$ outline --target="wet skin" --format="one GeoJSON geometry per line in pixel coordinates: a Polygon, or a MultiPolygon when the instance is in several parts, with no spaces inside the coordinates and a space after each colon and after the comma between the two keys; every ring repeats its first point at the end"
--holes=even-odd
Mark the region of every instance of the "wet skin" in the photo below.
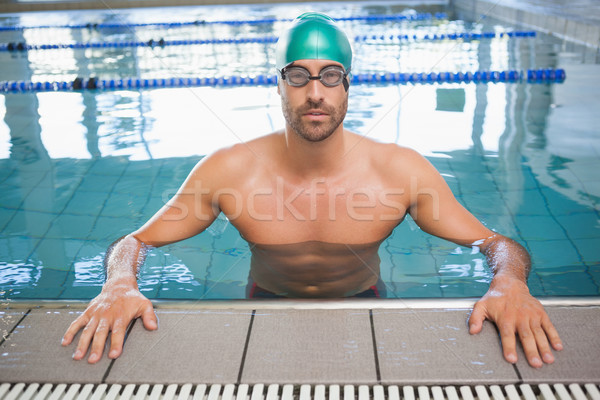
{"type": "Polygon", "coordinates": [[[269,245],[250,243],[252,253],[250,274],[253,282],[260,282],[260,287],[278,295],[295,298],[334,298],[349,297],[365,291],[378,283],[380,262],[378,251],[382,241],[360,244],[349,245],[345,244],[311,241],[298,243],[269,245]]]}
{"type": "MultiPolygon", "coordinates": [[[[540,303],[530,295],[526,282],[530,264],[529,254],[519,244],[488,229],[457,202],[442,177],[428,161],[416,152],[393,144],[381,144],[346,130],[339,121],[345,115],[348,95],[343,86],[325,87],[316,79],[302,87],[291,87],[280,81],[278,88],[287,125],[284,130],[220,150],[204,158],[195,166],[177,194],[142,227],[118,242],[107,257],[107,280],[100,295],[93,300],[84,313],[71,324],[63,339],[63,345],[70,345],[78,331],[83,330],[73,357],[77,360],[83,359],[90,348],[88,360],[92,364],[100,360],[107,337],[111,334],[110,359],[121,355],[126,327],[132,319],[141,317],[146,328],[153,331],[158,326],[151,302],[138,291],[136,276],[149,246],[156,247],[186,239],[204,231],[222,211],[249,242],[255,258],[266,262],[253,263],[251,274],[257,284],[272,292],[301,297],[341,297],[364,291],[377,280],[378,265],[372,245],[385,239],[408,213],[424,231],[464,246],[477,246],[486,256],[494,277],[486,294],[475,306],[469,320],[470,334],[480,333],[485,319],[493,321],[499,328],[505,360],[516,363],[516,336],[521,340],[529,364],[535,367],[555,361],[551,349],[562,350],[560,338],[540,303]],[[304,243],[304,255],[299,251],[304,243]]],[[[305,68],[314,76],[324,67],[339,63],[323,60],[301,60],[294,63],[305,68]]]]}

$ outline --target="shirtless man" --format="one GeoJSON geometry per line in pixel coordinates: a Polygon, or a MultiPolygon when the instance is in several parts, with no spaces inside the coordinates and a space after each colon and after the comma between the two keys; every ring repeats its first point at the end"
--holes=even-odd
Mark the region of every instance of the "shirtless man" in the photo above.
{"type": "Polygon", "coordinates": [[[278,89],[286,122],[285,129],[251,141],[220,150],[202,159],[194,168],[176,195],[143,226],[115,243],[106,254],[107,278],[102,291],[70,326],[64,336],[63,345],[69,345],[79,330],[83,330],[73,357],[80,361],[91,347],[88,362],[94,363],[100,360],[109,332],[112,339],[108,357],[115,358],[121,355],[126,329],[132,319],[141,317],[147,330],[158,329],[152,303],[138,291],[136,275],[143,262],[147,248],[161,246],[194,236],[206,229],[221,211],[248,241],[253,254],[251,277],[258,286],[267,292],[288,297],[346,297],[362,293],[377,283],[379,270],[377,252],[379,245],[409,213],[422,230],[464,246],[478,246],[485,255],[494,276],[488,292],[475,305],[469,320],[470,334],[480,333],[484,319],[492,320],[499,328],[505,360],[512,363],[517,362],[516,335],[520,338],[529,364],[535,367],[555,361],[551,349],[560,350],[562,346],[559,336],[540,303],[530,295],[526,282],[531,261],[526,250],[515,242],[488,229],[458,203],[442,177],[426,159],[412,150],[395,145],[378,143],[344,129],[343,124],[348,102],[349,73],[352,57],[350,45],[345,35],[328,16],[308,12],[297,18],[280,38],[277,49],[278,89]]]}

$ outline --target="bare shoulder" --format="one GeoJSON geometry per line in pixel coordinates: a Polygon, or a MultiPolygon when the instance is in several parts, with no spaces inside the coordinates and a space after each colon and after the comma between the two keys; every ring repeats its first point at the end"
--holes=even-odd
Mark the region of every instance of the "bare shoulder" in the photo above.
{"type": "Polygon", "coordinates": [[[223,183],[235,181],[242,177],[246,177],[260,169],[264,169],[267,164],[272,160],[273,149],[281,139],[282,133],[276,132],[252,140],[247,142],[243,142],[222,148],[206,156],[199,161],[193,169],[192,174],[196,179],[208,180],[223,183]]]}
{"type": "Polygon", "coordinates": [[[419,171],[425,173],[430,172],[433,167],[425,157],[413,149],[392,143],[384,143],[363,137],[363,145],[370,163],[376,170],[395,175],[409,172],[413,174],[419,171]]]}
{"type": "Polygon", "coordinates": [[[224,164],[228,166],[234,166],[237,164],[243,164],[248,161],[254,159],[255,161],[259,159],[270,158],[270,153],[275,143],[280,139],[281,133],[276,132],[263,136],[259,137],[249,141],[237,143],[227,147],[224,147],[206,156],[203,160],[205,162],[215,162],[220,164],[224,164]]]}

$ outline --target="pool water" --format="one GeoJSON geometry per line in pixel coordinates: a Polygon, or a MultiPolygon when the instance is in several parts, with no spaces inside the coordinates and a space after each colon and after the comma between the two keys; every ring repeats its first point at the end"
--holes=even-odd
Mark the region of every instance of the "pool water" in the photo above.
{"type": "MultiPolygon", "coordinates": [[[[352,86],[345,127],[380,141],[397,143],[420,151],[437,167],[461,202],[488,227],[521,242],[532,254],[533,268],[528,285],[536,296],[598,296],[600,292],[600,228],[598,206],[600,198],[600,136],[597,112],[598,63],[586,56],[586,49],[539,33],[534,37],[499,37],[477,40],[423,40],[424,35],[467,32],[509,32],[515,29],[487,18],[476,21],[457,21],[448,7],[432,4],[411,9],[391,3],[372,2],[166,8],[14,14],[0,15],[0,26],[28,26],[73,24],[240,20],[292,18],[309,9],[328,12],[335,17],[434,13],[445,12],[448,17],[390,21],[364,20],[340,22],[349,35],[416,34],[416,40],[354,42],[354,73],[406,72],[411,73],[522,70],[533,68],[566,68],[567,81],[553,84],[507,83],[364,84],[352,86]]],[[[180,185],[198,160],[216,149],[263,135],[284,126],[275,85],[234,87],[159,88],[155,89],[0,93],[0,299],[89,299],[99,292],[104,279],[102,260],[108,244],[137,228],[157,211],[180,185]]],[[[95,76],[101,79],[242,76],[274,74],[274,46],[271,42],[153,47],[35,50],[24,52],[0,51],[0,80],[63,81],[95,76]]],[[[152,299],[245,299],[251,255],[247,244],[222,215],[208,230],[191,239],[151,251],[140,275],[140,289],[152,299]]],[[[472,297],[484,294],[492,277],[481,254],[425,234],[408,217],[380,247],[381,271],[386,297],[472,297]]],[[[209,39],[277,36],[285,21],[259,24],[201,24],[183,27],[127,26],[97,29],[53,28],[0,31],[0,42],[34,44],[209,39]]]]}

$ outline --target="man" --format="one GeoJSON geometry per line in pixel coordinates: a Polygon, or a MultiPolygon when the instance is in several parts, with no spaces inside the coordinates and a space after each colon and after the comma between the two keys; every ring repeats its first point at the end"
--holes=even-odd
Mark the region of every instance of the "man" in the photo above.
{"type": "Polygon", "coordinates": [[[306,13],[296,19],[278,41],[277,65],[281,78],[278,84],[286,125],[284,130],[221,150],[202,159],[192,171],[176,195],[141,228],[112,245],[106,256],[107,279],[102,291],[70,326],[63,339],[63,345],[69,345],[78,331],[84,328],[73,358],[81,360],[91,346],[88,362],[95,363],[100,359],[107,337],[111,334],[110,359],[121,355],[126,328],[132,319],[141,317],[147,330],[157,329],[157,323],[151,302],[138,291],[136,276],[148,247],[156,247],[182,240],[200,233],[222,212],[249,242],[253,255],[251,278],[262,292],[288,297],[338,297],[357,296],[369,291],[378,281],[377,247],[409,213],[424,231],[465,246],[478,246],[486,256],[494,276],[488,292],[475,306],[469,320],[471,334],[481,331],[484,318],[493,321],[499,327],[505,360],[513,363],[517,361],[515,333],[519,336],[529,363],[536,368],[555,360],[550,349],[560,350],[562,346],[559,336],[539,302],[530,295],[526,282],[530,266],[529,254],[519,244],[488,229],[459,204],[440,175],[427,160],[412,150],[395,145],[378,143],[344,129],[343,120],[346,114],[352,53],[347,37],[328,16],[316,13],[306,13]]]}

